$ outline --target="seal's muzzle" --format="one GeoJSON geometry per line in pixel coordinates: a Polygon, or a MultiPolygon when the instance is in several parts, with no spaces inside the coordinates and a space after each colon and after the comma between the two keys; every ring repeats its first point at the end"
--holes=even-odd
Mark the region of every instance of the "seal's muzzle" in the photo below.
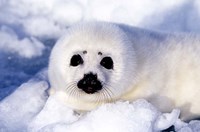
{"type": "Polygon", "coordinates": [[[84,77],[77,83],[78,88],[82,90],[88,94],[92,94],[102,89],[102,85],[100,81],[98,79],[97,74],[94,74],[90,72],[91,73],[85,74],[84,73],[84,77]]]}

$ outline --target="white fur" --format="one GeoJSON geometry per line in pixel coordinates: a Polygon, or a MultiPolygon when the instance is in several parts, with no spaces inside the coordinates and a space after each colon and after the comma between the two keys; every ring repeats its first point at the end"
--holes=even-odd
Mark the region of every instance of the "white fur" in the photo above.
{"type": "Polygon", "coordinates": [[[90,23],[84,23],[78,24],[69,28],[67,33],[57,42],[51,53],[49,64],[49,77],[52,89],[55,92],[60,92],[60,99],[65,102],[69,106],[78,110],[90,110],[103,103],[122,99],[131,101],[140,98],[145,98],[164,112],[169,112],[175,107],[181,109],[182,119],[189,119],[200,115],[200,89],[199,85],[200,81],[200,37],[193,35],[159,33],[155,32],[122,25],[100,22],[94,22],[90,23]],[[99,80],[107,84],[100,92],[93,94],[87,94],[77,88],[76,84],[83,76],[84,74],[90,72],[97,73],[99,80]],[[114,62],[114,70],[107,70],[100,65],[100,61],[105,56],[111,56],[114,62]],[[77,67],[70,67],[70,60],[73,54],[80,54],[84,60],[84,64],[77,67]],[[86,55],[82,53],[84,50],[88,51],[86,55]],[[99,51],[103,53],[102,57],[98,54],[99,51]]]}

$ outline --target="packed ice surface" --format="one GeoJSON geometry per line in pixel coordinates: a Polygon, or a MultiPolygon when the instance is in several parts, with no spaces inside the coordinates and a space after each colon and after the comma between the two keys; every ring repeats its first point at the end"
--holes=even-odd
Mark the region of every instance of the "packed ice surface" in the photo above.
{"type": "Polygon", "coordinates": [[[184,132],[200,132],[200,121],[192,121],[189,123],[185,123],[178,119],[179,111],[175,109],[170,113],[161,113],[153,106],[144,100],[138,100],[135,102],[119,102],[111,104],[107,104],[100,107],[93,111],[80,115],[56,100],[56,95],[48,98],[46,91],[49,86],[47,77],[43,77],[43,70],[38,76],[34,75],[47,66],[49,54],[53,45],[58,38],[64,33],[68,26],[80,21],[86,21],[97,20],[122,23],[134,26],[157,30],[175,32],[185,32],[200,33],[200,1],[198,0],[139,0],[73,0],[74,1],[67,0],[0,0],[0,74],[0,131],[30,131],[34,130],[45,131],[68,131],[72,132],[83,131],[116,131],[130,132],[135,131],[157,131],[162,130],[174,124],[177,131],[184,132]]]}

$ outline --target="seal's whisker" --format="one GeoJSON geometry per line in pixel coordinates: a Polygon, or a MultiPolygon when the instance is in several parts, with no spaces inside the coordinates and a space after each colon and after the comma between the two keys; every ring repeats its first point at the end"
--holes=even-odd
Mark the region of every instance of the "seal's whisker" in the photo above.
{"type": "Polygon", "coordinates": [[[102,97],[101,99],[102,101],[106,100],[106,97],[105,90],[102,90],[102,95],[101,93],[102,97]]]}
{"type": "Polygon", "coordinates": [[[113,91],[111,90],[113,89],[114,89],[110,84],[109,86],[106,82],[105,84],[106,90],[108,90],[108,92],[112,95],[110,96],[114,95],[113,91]],[[112,88],[112,89],[111,89],[111,88],[112,88]]]}
{"type": "Polygon", "coordinates": [[[101,94],[98,95],[98,97],[97,95],[95,99],[97,104],[99,104],[99,103],[101,99],[101,94]]]}
{"type": "Polygon", "coordinates": [[[113,100],[114,94],[112,90],[113,90],[112,86],[111,85],[107,85],[106,82],[104,86],[107,93],[109,97],[109,101],[112,102],[113,100]]]}
{"type": "Polygon", "coordinates": [[[76,82],[77,81],[73,81],[69,83],[68,83],[65,88],[69,87],[70,86],[75,84],[76,82]]]}
{"type": "Polygon", "coordinates": [[[69,96],[73,96],[74,89],[75,90],[76,90],[75,86],[76,88],[76,81],[72,81],[74,82],[69,83],[65,89],[65,92],[70,94],[66,94],[68,95],[68,99],[71,97],[69,96]]]}
{"type": "Polygon", "coordinates": [[[112,98],[108,89],[106,88],[105,87],[105,92],[108,99],[108,102],[112,102],[112,98]]]}
{"type": "Polygon", "coordinates": [[[73,96],[74,88],[75,87],[71,87],[69,93],[69,97],[73,96]]]}
{"type": "Polygon", "coordinates": [[[108,98],[108,102],[112,102],[112,97],[108,89],[104,90],[106,91],[108,98]]]}
{"type": "Polygon", "coordinates": [[[109,97],[106,89],[105,87],[103,91],[105,97],[106,103],[108,101],[109,102],[108,99],[109,101],[109,97]]]}

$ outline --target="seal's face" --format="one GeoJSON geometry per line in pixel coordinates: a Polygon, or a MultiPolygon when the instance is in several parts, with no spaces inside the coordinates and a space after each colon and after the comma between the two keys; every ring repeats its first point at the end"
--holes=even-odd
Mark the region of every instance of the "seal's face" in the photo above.
{"type": "MultiPolygon", "coordinates": [[[[84,73],[83,77],[77,82],[77,87],[82,90],[86,93],[89,94],[93,94],[100,91],[104,87],[105,83],[102,81],[101,80],[98,75],[101,74],[106,74],[106,72],[104,73],[97,73],[97,72],[105,70],[113,70],[114,65],[113,61],[111,57],[105,56],[107,57],[98,57],[101,59],[96,59],[92,61],[100,61],[96,63],[92,63],[89,65],[94,64],[93,66],[101,70],[89,71],[87,72],[89,73],[84,73]]],[[[86,62],[88,57],[84,57],[87,56],[87,51],[83,51],[82,57],[80,54],[76,54],[71,57],[70,62],[70,67],[75,68],[75,67],[78,68],[87,69],[87,63],[85,65],[85,60],[86,62]],[[84,68],[85,66],[86,68],[84,68]]],[[[102,56],[102,52],[98,52],[98,55],[101,56],[102,56]]]]}
{"type": "Polygon", "coordinates": [[[122,33],[110,25],[104,25],[95,23],[95,24],[80,25],[75,27],[71,28],[65,36],[59,40],[53,49],[50,57],[49,68],[49,77],[51,85],[55,90],[63,91],[70,97],[75,98],[82,101],[88,102],[109,101],[119,96],[125,92],[132,81],[131,79],[134,75],[135,65],[134,61],[128,61],[130,60],[134,60],[134,54],[128,41],[122,33]]]}
{"type": "Polygon", "coordinates": [[[115,64],[111,54],[106,52],[103,52],[101,48],[94,48],[90,49],[88,46],[84,47],[84,49],[80,50],[75,48],[76,46],[74,47],[74,51],[70,54],[67,60],[68,62],[66,69],[67,73],[71,77],[66,77],[68,84],[72,84],[67,86],[68,87],[66,91],[70,94],[79,95],[90,97],[95,97],[95,96],[99,98],[98,100],[105,100],[111,99],[112,94],[114,93],[108,88],[113,86],[111,85],[110,85],[112,81],[112,76],[115,72],[115,64]]]}

